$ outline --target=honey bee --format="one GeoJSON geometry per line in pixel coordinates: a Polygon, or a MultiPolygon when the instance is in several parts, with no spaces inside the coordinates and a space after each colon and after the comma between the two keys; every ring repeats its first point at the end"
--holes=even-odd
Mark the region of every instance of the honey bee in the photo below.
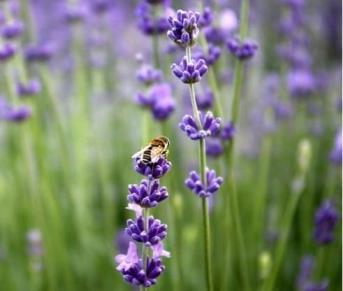
{"type": "Polygon", "coordinates": [[[168,148],[170,143],[168,138],[164,136],[159,136],[151,140],[149,144],[141,150],[133,155],[132,158],[135,159],[139,158],[144,164],[156,164],[161,157],[167,158],[166,157],[168,154],[168,148]]]}

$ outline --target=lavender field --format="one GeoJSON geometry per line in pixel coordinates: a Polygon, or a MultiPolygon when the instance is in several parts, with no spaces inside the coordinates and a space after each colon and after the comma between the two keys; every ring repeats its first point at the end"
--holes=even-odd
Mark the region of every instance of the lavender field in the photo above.
{"type": "Polygon", "coordinates": [[[342,2],[337,0],[64,0],[0,0],[0,291],[119,291],[123,290],[206,291],[337,291],[342,289],[342,51],[342,2]]]}

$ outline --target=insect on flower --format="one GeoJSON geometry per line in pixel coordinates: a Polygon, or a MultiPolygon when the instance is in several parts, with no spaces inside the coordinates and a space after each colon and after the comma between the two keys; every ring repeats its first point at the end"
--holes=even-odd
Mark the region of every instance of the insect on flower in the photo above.
{"type": "Polygon", "coordinates": [[[148,145],[138,152],[133,155],[132,158],[141,160],[144,164],[154,164],[158,162],[161,157],[165,158],[168,154],[168,150],[169,146],[170,143],[168,138],[164,136],[158,136],[150,141],[148,145]]]}

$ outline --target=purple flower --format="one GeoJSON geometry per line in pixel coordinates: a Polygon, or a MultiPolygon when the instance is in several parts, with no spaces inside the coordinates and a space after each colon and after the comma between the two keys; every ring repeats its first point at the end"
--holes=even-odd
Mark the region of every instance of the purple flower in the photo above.
{"type": "Polygon", "coordinates": [[[302,290],[305,291],[327,291],[328,289],[329,284],[328,280],[324,280],[320,282],[308,282],[305,284],[304,285],[302,290]]]}
{"type": "Polygon", "coordinates": [[[315,217],[315,224],[314,237],[315,241],[319,244],[328,244],[332,242],[334,238],[333,233],[339,217],[339,214],[331,200],[325,200],[316,212],[315,217]]]}
{"type": "Polygon", "coordinates": [[[13,21],[8,23],[3,26],[1,30],[1,36],[5,39],[14,39],[18,37],[22,34],[24,30],[24,26],[23,23],[17,20],[15,20],[13,21]]]}
{"type": "Polygon", "coordinates": [[[302,290],[304,286],[310,279],[312,275],[314,268],[314,257],[309,255],[305,256],[304,256],[301,261],[300,271],[298,275],[297,282],[297,287],[302,290]]]}
{"type": "Polygon", "coordinates": [[[162,224],[160,220],[156,219],[155,220],[153,216],[149,216],[147,220],[147,225],[145,226],[143,216],[139,216],[136,220],[129,219],[127,222],[127,226],[126,231],[129,236],[134,240],[138,242],[143,243],[147,246],[151,246],[158,243],[166,237],[167,233],[167,225],[162,224]]]}
{"type": "Polygon", "coordinates": [[[209,197],[217,191],[220,187],[223,181],[223,177],[217,177],[216,174],[215,170],[212,170],[206,169],[206,183],[204,184],[201,180],[200,176],[197,172],[193,171],[190,172],[188,177],[185,181],[186,186],[199,197],[209,197]]]}
{"type": "Polygon", "coordinates": [[[69,5],[65,7],[64,16],[65,21],[72,24],[81,22],[82,21],[83,21],[87,14],[87,9],[86,11],[85,6],[79,5],[69,5]]]}
{"type": "Polygon", "coordinates": [[[220,156],[223,152],[223,146],[220,139],[216,138],[208,138],[206,142],[206,153],[207,155],[212,157],[216,157],[220,156]]]}
{"type": "Polygon", "coordinates": [[[39,81],[37,80],[30,80],[25,84],[20,82],[17,86],[17,91],[18,95],[23,97],[35,95],[41,91],[41,85],[39,81]]]}
{"type": "MultiPolygon", "coordinates": [[[[144,2],[138,5],[136,9],[136,14],[138,21],[137,23],[138,27],[144,34],[149,35],[157,35],[166,33],[169,27],[169,24],[166,16],[158,17],[159,18],[154,18],[152,11],[152,9],[149,4],[148,4],[144,2]]],[[[164,14],[168,14],[168,10],[164,10],[164,14]]]]}
{"type": "Polygon", "coordinates": [[[138,157],[135,161],[135,168],[136,172],[149,178],[150,179],[158,179],[165,175],[171,168],[172,165],[171,162],[166,159],[162,157],[157,161],[159,162],[152,164],[146,164],[139,158],[138,157]]]}
{"type": "Polygon", "coordinates": [[[309,95],[314,92],[315,88],[316,90],[316,85],[315,78],[312,73],[308,70],[297,69],[289,72],[287,78],[287,82],[289,90],[292,96],[299,97],[303,97],[309,95]]]}
{"type": "Polygon", "coordinates": [[[335,143],[333,148],[330,153],[330,159],[333,164],[338,165],[338,166],[342,164],[342,128],[337,134],[335,139],[335,143]]]}
{"type": "Polygon", "coordinates": [[[135,286],[140,286],[149,287],[156,284],[156,280],[161,274],[165,270],[165,266],[162,263],[160,259],[147,258],[146,268],[144,270],[143,264],[141,259],[134,264],[130,264],[130,268],[118,270],[122,273],[124,280],[135,286]]]}
{"type": "Polygon", "coordinates": [[[6,61],[11,58],[13,57],[16,52],[16,46],[14,44],[10,43],[6,43],[2,45],[0,45],[0,62],[2,61],[6,61]]]}
{"type": "Polygon", "coordinates": [[[170,16],[168,19],[170,26],[170,30],[168,30],[167,34],[169,38],[181,47],[185,48],[185,47],[194,45],[199,31],[198,26],[198,22],[200,18],[200,14],[192,11],[188,11],[178,10],[175,18],[170,16]]]}
{"type": "Polygon", "coordinates": [[[214,17],[213,12],[210,7],[205,7],[203,12],[200,16],[200,17],[198,21],[198,26],[201,28],[210,26],[212,24],[213,20],[214,17]]]}
{"type": "Polygon", "coordinates": [[[232,121],[228,121],[223,127],[221,131],[220,136],[222,140],[232,140],[235,134],[236,130],[234,125],[232,121]]]}
{"type": "Polygon", "coordinates": [[[139,262],[139,258],[138,256],[136,244],[132,242],[129,242],[128,250],[126,255],[122,254],[120,254],[115,257],[115,261],[118,263],[117,270],[122,272],[127,270],[139,262]]]}
{"type": "Polygon", "coordinates": [[[213,104],[213,100],[214,98],[213,93],[211,90],[207,89],[204,94],[201,95],[197,94],[196,97],[197,105],[199,110],[206,110],[211,108],[213,104]]]}
{"type": "Polygon", "coordinates": [[[108,11],[110,7],[110,1],[108,0],[92,0],[92,4],[91,7],[93,12],[97,14],[102,14],[108,11]]]}
{"type": "Polygon", "coordinates": [[[170,85],[167,83],[160,84],[156,84],[149,90],[147,94],[138,93],[136,96],[136,102],[140,105],[145,107],[149,107],[152,111],[153,115],[156,120],[164,120],[168,118],[175,109],[175,102],[172,94],[170,85]]]}
{"type": "Polygon", "coordinates": [[[114,240],[114,244],[115,246],[119,251],[121,253],[125,252],[128,249],[130,241],[130,237],[129,237],[124,229],[123,229],[118,232],[117,233],[114,240]]]}
{"type": "Polygon", "coordinates": [[[217,62],[221,55],[221,51],[220,47],[216,46],[212,44],[209,44],[207,54],[205,54],[201,52],[198,53],[194,56],[196,60],[200,59],[204,59],[205,60],[207,65],[209,66],[213,65],[217,62]]]}
{"type": "Polygon", "coordinates": [[[200,81],[203,75],[207,72],[208,68],[204,59],[195,60],[193,58],[190,62],[188,61],[186,55],[182,60],[179,65],[175,64],[174,63],[171,67],[172,71],[176,77],[180,79],[183,83],[190,84],[195,83],[200,81]]]}
{"type": "Polygon", "coordinates": [[[206,27],[204,30],[205,37],[208,43],[211,43],[215,45],[221,45],[225,43],[227,38],[226,35],[226,33],[222,28],[210,26],[211,27],[206,27]]]}
{"type": "Polygon", "coordinates": [[[190,115],[185,115],[182,120],[182,121],[179,125],[180,129],[185,132],[190,139],[194,140],[198,140],[215,134],[219,131],[221,122],[221,118],[215,118],[212,113],[213,112],[208,111],[205,115],[203,114],[200,115],[201,121],[201,129],[199,129],[194,117],[190,115]]]}
{"type": "Polygon", "coordinates": [[[139,69],[136,76],[138,80],[139,81],[145,85],[148,86],[154,83],[157,83],[161,81],[162,79],[162,73],[161,71],[156,69],[149,65],[145,64],[139,69]]]}
{"type": "Polygon", "coordinates": [[[135,184],[131,185],[127,188],[129,188],[128,201],[140,205],[141,207],[150,208],[157,206],[157,205],[168,197],[168,192],[166,187],[160,187],[160,183],[159,180],[154,180],[151,182],[147,180],[143,179],[139,185],[135,184]]]}
{"type": "Polygon", "coordinates": [[[236,57],[241,60],[246,60],[252,58],[255,54],[258,48],[257,44],[255,42],[248,40],[242,41],[237,38],[232,38],[228,41],[227,46],[228,50],[236,57]]]}
{"type": "Polygon", "coordinates": [[[160,120],[164,120],[168,118],[173,112],[175,108],[175,102],[173,97],[172,96],[171,88],[169,84],[165,83],[161,84],[158,84],[153,86],[150,93],[151,95],[151,99],[153,100],[152,107],[152,112],[155,119],[160,120]]]}
{"type": "Polygon", "coordinates": [[[0,99],[0,120],[2,120],[14,122],[20,122],[24,121],[30,117],[31,115],[31,108],[24,105],[18,106],[19,107],[14,107],[8,104],[4,99],[0,99]]]}
{"type": "Polygon", "coordinates": [[[51,44],[47,43],[46,44],[38,45],[32,45],[28,46],[25,50],[25,57],[27,61],[32,62],[45,62],[50,60],[53,54],[54,50],[53,46],[51,44]]]}

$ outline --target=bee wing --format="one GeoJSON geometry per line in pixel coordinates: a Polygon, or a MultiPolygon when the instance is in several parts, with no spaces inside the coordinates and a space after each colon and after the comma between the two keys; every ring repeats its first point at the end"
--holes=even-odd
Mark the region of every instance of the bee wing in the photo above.
{"type": "Polygon", "coordinates": [[[151,154],[151,162],[153,163],[157,163],[159,159],[160,158],[163,151],[162,147],[154,147],[153,149],[152,147],[151,154]]]}
{"type": "Polygon", "coordinates": [[[143,148],[143,149],[139,151],[134,154],[133,154],[131,158],[134,159],[138,158],[138,157],[142,156],[142,155],[146,148],[143,148]]]}

